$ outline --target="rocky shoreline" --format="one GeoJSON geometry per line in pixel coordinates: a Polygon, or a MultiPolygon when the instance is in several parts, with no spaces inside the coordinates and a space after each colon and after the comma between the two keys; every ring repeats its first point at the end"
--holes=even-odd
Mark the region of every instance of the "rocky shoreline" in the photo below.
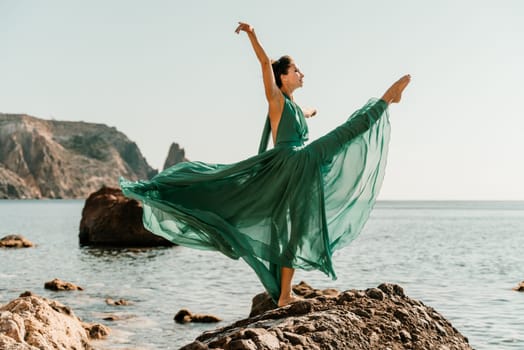
{"type": "MultiPolygon", "coordinates": [[[[408,297],[399,285],[383,283],[376,288],[361,290],[350,290],[341,292],[335,289],[318,290],[302,282],[294,287],[294,292],[303,299],[288,306],[278,308],[265,292],[254,297],[250,317],[220,328],[204,332],[193,342],[183,346],[182,350],[222,349],[227,350],[266,350],[375,349],[420,349],[461,350],[472,349],[467,339],[438,312],[420,301],[408,297]]],[[[20,349],[25,350],[48,349],[93,349],[92,340],[106,338],[110,333],[110,329],[102,324],[82,322],[70,308],[57,301],[38,296],[30,292],[26,292],[0,308],[0,349],[20,349]]],[[[174,317],[177,323],[196,322],[218,322],[219,318],[209,315],[194,315],[187,310],[182,310],[174,317]]],[[[127,301],[117,302],[107,299],[108,305],[128,305],[127,301]]]]}
{"type": "MultiPolygon", "coordinates": [[[[472,349],[467,339],[438,312],[420,301],[408,297],[400,286],[386,283],[366,290],[350,290],[341,292],[335,289],[315,289],[303,282],[293,287],[294,291],[303,300],[279,309],[265,292],[255,296],[249,317],[229,325],[203,333],[193,342],[181,348],[186,350],[191,349],[257,350],[262,349],[340,349],[472,349]]],[[[0,308],[0,349],[93,349],[90,340],[108,337],[110,329],[101,324],[87,324],[76,317],[71,309],[61,303],[26,292],[0,308]]],[[[104,187],[90,195],[83,209],[79,237],[81,245],[115,246],[153,246],[172,245],[144,229],[141,223],[141,207],[139,202],[124,197],[120,189],[104,187]]],[[[220,318],[212,315],[194,314],[183,308],[173,317],[176,323],[203,322],[219,322],[220,318]]],[[[27,248],[35,245],[21,235],[8,235],[0,240],[0,246],[7,248],[27,248]]],[[[45,288],[57,291],[82,291],[82,287],[56,279],[45,283],[45,288]]],[[[129,301],[106,299],[106,305],[129,305],[129,301]]],[[[112,321],[121,319],[120,315],[109,315],[103,320],[112,321]]],[[[524,280],[513,290],[524,291],[524,280]]]]}
{"type": "MultiPolygon", "coordinates": [[[[342,292],[335,289],[315,289],[303,282],[294,286],[294,293],[303,300],[278,309],[266,292],[254,296],[249,317],[229,325],[203,333],[193,342],[180,348],[185,350],[196,349],[250,350],[269,349],[423,349],[472,349],[467,339],[438,312],[420,301],[408,297],[401,286],[383,283],[376,288],[364,290],[350,290],[342,292]]],[[[87,324],[76,317],[71,309],[56,301],[40,297],[29,291],[0,308],[0,349],[91,349],[90,340],[103,338],[109,335],[110,329],[101,324],[87,324]]],[[[99,231],[108,233],[113,239],[119,236],[110,228],[102,229],[94,223],[108,222],[112,220],[99,220],[100,212],[106,213],[130,201],[124,198],[118,189],[104,188],[92,195],[86,203],[82,220],[84,225],[88,222],[99,231]]],[[[182,309],[173,317],[176,323],[203,322],[219,322],[220,318],[212,315],[192,314],[188,309],[182,309]]],[[[20,235],[8,235],[0,240],[6,248],[32,247],[33,243],[20,235]]],[[[44,288],[57,291],[83,291],[82,287],[57,279],[45,283],[44,288]]],[[[129,305],[129,301],[106,299],[107,305],[129,305]]],[[[103,320],[112,321],[120,319],[119,315],[110,315],[103,320]]],[[[514,290],[523,291],[524,280],[514,290]]]]}

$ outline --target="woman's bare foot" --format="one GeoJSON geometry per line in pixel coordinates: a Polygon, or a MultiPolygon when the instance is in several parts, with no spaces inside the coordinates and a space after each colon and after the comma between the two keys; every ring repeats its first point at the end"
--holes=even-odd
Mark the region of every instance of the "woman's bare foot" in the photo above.
{"type": "Polygon", "coordinates": [[[398,103],[401,99],[402,93],[403,91],[409,83],[411,79],[411,75],[407,74],[394,83],[384,94],[382,98],[385,102],[389,104],[394,103],[398,103]]]}
{"type": "Polygon", "coordinates": [[[290,296],[282,297],[282,295],[279,299],[278,303],[278,307],[282,307],[299,301],[303,299],[297,296],[288,295],[290,296]]]}

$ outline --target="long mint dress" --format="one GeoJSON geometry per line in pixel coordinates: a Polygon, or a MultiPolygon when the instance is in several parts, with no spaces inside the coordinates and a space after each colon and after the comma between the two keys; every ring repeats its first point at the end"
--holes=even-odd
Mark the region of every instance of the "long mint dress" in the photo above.
{"type": "Polygon", "coordinates": [[[309,131],[303,113],[295,103],[285,96],[285,103],[277,133],[275,147],[266,151],[270,132],[269,118],[267,119],[258,155],[233,164],[210,164],[199,162],[184,162],[167,169],[147,181],[131,182],[121,178],[120,185],[126,196],[143,201],[143,225],[152,232],[180,245],[193,248],[219,251],[233,259],[241,258],[253,268],[265,288],[274,300],[278,300],[280,292],[280,271],[283,266],[309,270],[318,269],[334,279],[336,275],[332,262],[333,252],[349,244],[359,234],[369,215],[379,191],[384,174],[389,137],[389,123],[386,101],[373,99],[350,116],[347,121],[326,135],[305,146],[309,131]]]}

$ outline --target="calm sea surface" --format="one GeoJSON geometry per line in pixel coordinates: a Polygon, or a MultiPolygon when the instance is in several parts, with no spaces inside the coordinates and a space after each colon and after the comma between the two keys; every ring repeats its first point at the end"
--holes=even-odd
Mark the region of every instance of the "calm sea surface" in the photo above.
{"type": "MultiPolygon", "coordinates": [[[[108,340],[95,342],[98,349],[176,349],[192,340],[203,331],[216,326],[210,325],[176,325],[172,316],[183,307],[197,313],[211,313],[224,319],[220,327],[249,314],[251,298],[263,289],[254,275],[243,261],[233,261],[217,253],[192,250],[181,247],[134,250],[82,248],[78,244],[78,228],[84,201],[0,201],[0,236],[18,232],[37,244],[37,248],[17,250],[0,250],[0,304],[4,304],[26,290],[58,300],[72,308],[83,321],[104,323],[113,330],[108,340]],[[51,292],[44,289],[44,283],[56,277],[85,287],[83,292],[51,292]],[[120,307],[105,305],[105,298],[128,299],[133,305],[120,307]],[[112,322],[102,320],[109,315],[119,315],[123,320],[112,322]]],[[[475,349],[524,349],[524,294],[510,290],[524,279],[524,202],[437,202],[394,201],[378,203],[360,237],[349,247],[337,252],[334,260],[339,280],[333,281],[318,272],[298,272],[294,282],[305,280],[316,288],[365,289],[387,281],[400,284],[409,296],[421,300],[444,315],[467,337],[475,349]]]]}

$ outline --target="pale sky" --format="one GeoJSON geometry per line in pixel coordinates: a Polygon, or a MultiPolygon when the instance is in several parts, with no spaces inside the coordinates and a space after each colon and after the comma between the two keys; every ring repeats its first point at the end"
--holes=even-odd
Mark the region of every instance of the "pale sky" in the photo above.
{"type": "Polygon", "coordinates": [[[170,144],[175,141],[185,148],[188,159],[215,163],[232,163],[255,154],[267,111],[259,66],[246,36],[233,34],[237,21],[246,21],[252,24],[268,55],[273,58],[290,53],[305,74],[304,88],[295,92],[296,101],[305,107],[317,107],[319,116],[308,120],[312,140],[334,128],[371,97],[380,97],[385,89],[402,74],[410,73],[413,79],[401,104],[390,107],[392,133],[386,176],[379,199],[476,199],[524,200],[524,114],[521,107],[524,101],[524,0],[364,1],[218,1],[214,0],[190,1],[48,1],[0,0],[0,113],[28,113],[39,118],[100,123],[115,127],[136,142],[149,163],[156,168],[162,167],[170,144]]]}

